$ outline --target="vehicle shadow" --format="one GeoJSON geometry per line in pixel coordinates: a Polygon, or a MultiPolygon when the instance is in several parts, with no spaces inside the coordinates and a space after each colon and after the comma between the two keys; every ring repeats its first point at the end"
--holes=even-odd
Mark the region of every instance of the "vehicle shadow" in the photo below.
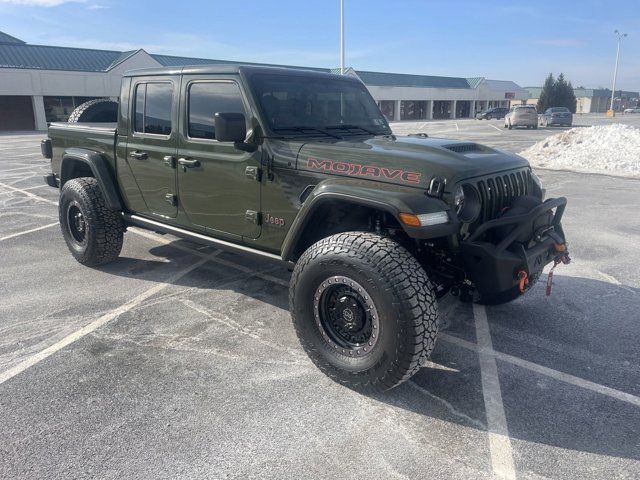
{"type": "MultiPolygon", "coordinates": [[[[640,289],[585,278],[556,275],[554,296],[544,296],[544,279],[527,295],[509,304],[486,308],[494,350],[558,372],[634,395],[640,395],[640,353],[637,348],[640,326],[636,320],[639,308],[640,289]]],[[[498,357],[497,361],[503,402],[510,436],[514,439],[577,451],[640,460],[637,433],[640,429],[640,417],[637,405],[523,367],[498,357]]],[[[487,429],[481,375],[475,338],[475,325],[471,305],[455,302],[443,320],[443,328],[430,362],[408,382],[391,391],[370,396],[376,401],[411,412],[483,431],[487,429]]],[[[176,281],[175,285],[210,290],[225,289],[274,306],[282,311],[272,322],[265,330],[274,336],[271,341],[282,341],[277,333],[289,319],[287,282],[290,275],[285,268],[227,253],[219,253],[220,264],[212,261],[176,281]],[[231,264],[241,265],[241,269],[234,268],[231,264]]],[[[166,283],[166,274],[162,269],[169,262],[183,262],[187,267],[201,257],[175,247],[198,248],[192,243],[178,240],[149,250],[158,260],[123,258],[99,269],[110,274],[166,283]]],[[[252,318],[242,318],[250,328],[252,318]]]]}
{"type": "Polygon", "coordinates": [[[108,264],[96,267],[99,271],[113,275],[151,282],[165,283],[172,274],[167,272],[168,264],[172,265],[171,271],[176,272],[180,270],[177,265],[185,268],[208,256],[209,261],[189,274],[171,282],[175,286],[190,288],[219,289],[236,289],[243,294],[255,296],[266,303],[288,311],[288,295],[273,295],[264,293],[275,285],[277,289],[287,291],[285,287],[288,283],[290,274],[285,267],[250,257],[245,257],[206,246],[199,245],[185,240],[179,239],[170,243],[156,246],[147,251],[156,259],[145,259],[122,256],[108,264]],[[271,282],[263,278],[273,278],[271,282]]]}

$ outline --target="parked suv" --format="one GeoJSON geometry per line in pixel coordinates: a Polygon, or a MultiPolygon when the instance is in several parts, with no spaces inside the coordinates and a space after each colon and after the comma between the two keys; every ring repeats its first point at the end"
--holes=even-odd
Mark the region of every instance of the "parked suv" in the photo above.
{"type": "MultiPolygon", "coordinates": [[[[561,223],[566,198],[545,199],[542,185],[523,157],[467,141],[395,135],[367,89],[357,78],[295,69],[218,65],[132,71],[123,76],[117,116],[112,123],[102,123],[68,123],[52,123],[41,150],[51,161],[52,173],[45,177],[50,186],[60,188],[59,217],[62,234],[72,255],[82,264],[94,267],[117,259],[127,227],[135,226],[252,256],[262,261],[273,261],[292,269],[288,301],[294,326],[303,348],[323,372],[345,386],[364,391],[387,390],[409,378],[427,361],[435,343],[438,326],[437,300],[450,293],[466,301],[503,304],[527,292],[540,276],[545,265],[569,260],[561,223]]],[[[84,107],[83,115],[90,117],[89,107],[84,107]]]]}
{"type": "Polygon", "coordinates": [[[523,127],[537,129],[538,125],[538,115],[536,109],[533,105],[517,105],[512,107],[505,117],[504,127],[510,129],[514,127],[525,126],[523,127]]]}
{"type": "Polygon", "coordinates": [[[481,112],[476,115],[476,119],[482,120],[483,119],[489,120],[494,119],[499,119],[503,118],[508,113],[509,109],[502,107],[495,107],[497,108],[492,108],[481,112]]]}
{"type": "Polygon", "coordinates": [[[564,107],[551,107],[544,112],[541,117],[541,124],[546,127],[551,126],[557,125],[564,126],[572,126],[572,114],[568,108],[564,107]]]}

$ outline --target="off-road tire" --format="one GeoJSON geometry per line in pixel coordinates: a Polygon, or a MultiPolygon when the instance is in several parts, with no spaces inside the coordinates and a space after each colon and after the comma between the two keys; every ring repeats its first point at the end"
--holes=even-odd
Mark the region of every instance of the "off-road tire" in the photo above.
{"type": "Polygon", "coordinates": [[[87,177],[82,177],[68,180],[61,189],[59,205],[59,219],[63,235],[69,249],[78,262],[87,266],[97,266],[113,261],[119,256],[123,242],[124,227],[120,213],[109,209],[106,205],[104,196],[95,178],[87,177]],[[74,224],[73,217],[70,221],[70,212],[80,212],[84,226],[84,234],[73,233],[74,224]],[[76,237],[82,236],[81,241],[76,237]]]}
{"type": "Polygon", "coordinates": [[[109,123],[117,122],[118,103],[109,99],[95,99],[86,102],[76,107],[69,117],[67,123],[94,122],[103,123],[111,122],[109,123]]]}
{"type": "Polygon", "coordinates": [[[508,128],[510,131],[513,127],[510,121],[508,124],[508,128]]]}
{"type": "Polygon", "coordinates": [[[411,377],[428,359],[434,347],[437,333],[437,303],[433,288],[424,270],[415,258],[403,247],[391,239],[367,232],[347,232],[328,237],[312,245],[296,263],[290,283],[290,309],[295,329],[302,346],[319,369],[336,382],[361,392],[370,393],[391,389],[411,377]],[[337,277],[351,279],[363,288],[373,304],[379,320],[378,337],[373,347],[354,355],[330,342],[318,319],[314,302],[318,301],[318,293],[324,284],[337,277]]]}

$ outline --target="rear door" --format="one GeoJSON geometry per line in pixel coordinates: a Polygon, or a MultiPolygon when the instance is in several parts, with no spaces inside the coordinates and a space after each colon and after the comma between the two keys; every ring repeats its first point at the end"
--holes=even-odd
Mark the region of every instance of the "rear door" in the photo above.
{"type": "Polygon", "coordinates": [[[149,213],[165,217],[173,217],[177,216],[176,172],[174,165],[177,148],[178,129],[177,124],[177,107],[179,95],[179,79],[172,77],[138,77],[132,82],[131,99],[131,127],[127,145],[126,160],[131,170],[145,202],[149,213]]]}
{"type": "Polygon", "coordinates": [[[260,233],[259,217],[260,205],[260,178],[258,174],[261,161],[262,148],[249,152],[240,150],[231,142],[220,142],[215,138],[214,113],[243,113],[247,119],[251,117],[246,99],[235,76],[184,75],[181,90],[182,105],[180,114],[181,126],[179,140],[177,173],[180,203],[191,223],[218,233],[247,238],[257,238],[260,233]]]}

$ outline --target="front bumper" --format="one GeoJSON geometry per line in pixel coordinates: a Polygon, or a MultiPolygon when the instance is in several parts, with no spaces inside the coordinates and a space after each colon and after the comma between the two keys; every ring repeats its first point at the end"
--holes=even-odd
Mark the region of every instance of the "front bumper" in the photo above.
{"type": "Polygon", "coordinates": [[[479,226],[473,234],[461,244],[461,252],[465,268],[481,296],[491,296],[513,291],[515,297],[520,293],[519,286],[521,272],[525,272],[530,277],[541,274],[543,267],[566,254],[566,241],[561,222],[567,201],[564,197],[545,201],[525,214],[491,220],[479,226]],[[530,228],[538,217],[548,214],[555,208],[551,223],[533,233],[528,246],[515,240],[530,228]],[[487,233],[497,227],[513,226],[512,231],[496,244],[481,239],[487,233]]]}

